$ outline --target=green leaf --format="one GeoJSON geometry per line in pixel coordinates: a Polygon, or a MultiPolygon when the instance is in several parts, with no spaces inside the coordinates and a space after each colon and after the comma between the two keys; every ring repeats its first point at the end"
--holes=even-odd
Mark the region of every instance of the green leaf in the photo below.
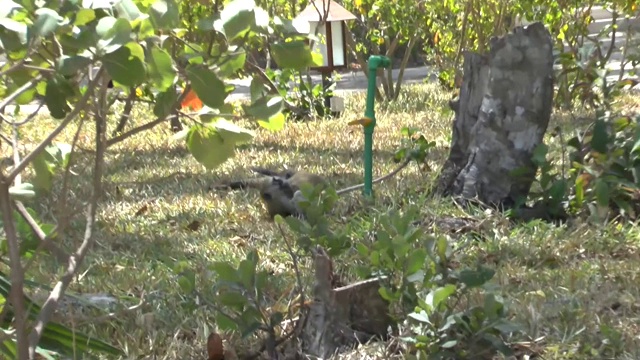
{"type": "Polygon", "coordinates": [[[493,278],[495,270],[488,268],[480,266],[478,269],[474,270],[467,269],[460,271],[459,276],[460,281],[470,288],[476,287],[480,287],[493,278]]]}
{"type": "Polygon", "coordinates": [[[34,181],[34,187],[39,190],[50,191],[52,186],[53,175],[56,169],[67,165],[72,148],[70,144],[56,144],[48,146],[47,148],[35,157],[31,165],[33,166],[35,174],[34,181]]]}
{"type": "Polygon", "coordinates": [[[610,202],[610,193],[611,191],[606,181],[601,178],[596,179],[595,187],[596,203],[601,207],[608,207],[610,202]]]}
{"type": "Polygon", "coordinates": [[[277,95],[268,95],[260,98],[248,106],[243,106],[244,111],[249,115],[263,120],[269,119],[274,116],[281,112],[283,108],[284,100],[281,96],[277,95]]]}
{"type": "Polygon", "coordinates": [[[9,338],[0,344],[0,353],[6,355],[8,359],[17,359],[17,345],[15,341],[13,339],[9,338]]]}
{"type": "Polygon", "coordinates": [[[456,340],[450,340],[441,345],[441,347],[445,349],[449,349],[455,347],[457,345],[458,341],[456,340]]]}
{"type": "Polygon", "coordinates": [[[240,283],[237,273],[236,269],[230,264],[226,262],[214,262],[209,268],[216,273],[221,280],[234,283],[240,283]]]}
{"type": "Polygon", "coordinates": [[[424,270],[419,270],[413,273],[412,273],[406,277],[407,282],[412,283],[423,283],[425,278],[426,274],[424,270]]]}
{"type": "Polygon", "coordinates": [[[428,314],[423,310],[419,311],[421,312],[417,312],[411,313],[407,316],[417,321],[424,323],[428,323],[430,322],[428,314]]]}
{"type": "Polygon", "coordinates": [[[112,53],[131,41],[132,28],[129,21],[123,18],[117,19],[108,16],[100,19],[96,28],[96,31],[100,39],[97,44],[97,48],[101,53],[106,54],[112,53]]]}
{"type": "Polygon", "coordinates": [[[71,76],[75,74],[79,71],[84,69],[91,63],[91,59],[83,56],[77,55],[70,56],[62,55],[59,59],[57,63],[57,69],[61,75],[67,76],[71,76]]]}
{"type": "Polygon", "coordinates": [[[232,319],[225,315],[219,312],[215,318],[217,327],[221,331],[237,331],[238,329],[238,323],[232,319]]]}
{"type": "Polygon", "coordinates": [[[606,123],[601,119],[597,119],[594,124],[593,133],[591,141],[591,146],[593,150],[603,154],[607,152],[609,141],[609,136],[607,130],[606,123]]]}
{"type": "Polygon", "coordinates": [[[492,327],[497,330],[506,335],[509,335],[514,333],[521,332],[525,330],[522,326],[516,323],[509,321],[505,319],[501,319],[493,323],[492,327]]]}
{"type": "Polygon", "coordinates": [[[0,36],[1,44],[5,51],[9,52],[20,51],[25,51],[24,45],[26,45],[28,28],[26,23],[19,22],[9,18],[0,18],[0,36]]]}
{"type": "Polygon", "coordinates": [[[117,12],[119,16],[124,18],[131,22],[137,19],[142,16],[142,14],[133,0],[119,0],[113,5],[117,12]]]}
{"type": "Polygon", "coordinates": [[[149,11],[150,18],[156,30],[174,29],[180,26],[179,8],[175,0],[156,0],[150,8],[149,11]]]}
{"type": "Polygon", "coordinates": [[[146,75],[146,70],[144,64],[144,50],[139,44],[132,42],[104,56],[103,61],[107,71],[113,80],[128,87],[134,87],[144,82],[146,75]]]}
{"type": "Polygon", "coordinates": [[[36,9],[35,14],[37,15],[37,19],[35,20],[32,28],[31,28],[35,35],[42,37],[46,37],[57,29],[60,23],[63,19],[55,10],[48,8],[43,8],[36,9]]]}
{"type": "Polygon", "coordinates": [[[237,38],[242,37],[255,25],[255,16],[254,9],[256,6],[254,0],[235,0],[225,5],[220,14],[220,19],[219,21],[229,42],[231,42],[237,38]]]}
{"type": "Polygon", "coordinates": [[[190,82],[193,89],[202,102],[209,107],[217,109],[222,107],[228,94],[226,91],[224,82],[218,78],[216,74],[204,66],[202,65],[193,64],[186,67],[187,77],[190,82]]]}
{"type": "Polygon", "coordinates": [[[56,75],[49,78],[46,83],[45,102],[50,113],[54,119],[63,119],[70,110],[71,112],[71,108],[66,100],[74,95],[73,89],[67,80],[63,77],[59,75],[56,75]]]}
{"type": "Polygon", "coordinates": [[[271,45],[271,49],[274,59],[280,68],[288,68],[300,70],[307,67],[317,65],[321,65],[322,63],[318,64],[312,55],[310,48],[306,43],[300,40],[285,42],[281,42],[271,45]]]}
{"type": "Polygon", "coordinates": [[[398,299],[400,295],[399,293],[393,292],[385,286],[381,286],[378,291],[382,298],[390,302],[392,302],[398,299]]]}
{"type": "Polygon", "coordinates": [[[546,163],[546,156],[548,152],[548,147],[545,143],[540,143],[534,150],[532,156],[532,160],[536,165],[541,166],[546,163]]]}
{"type": "Polygon", "coordinates": [[[421,248],[413,251],[409,254],[406,265],[406,274],[410,275],[420,270],[424,267],[426,258],[427,258],[427,253],[426,249],[421,248]]]}
{"type": "Polygon", "coordinates": [[[154,115],[160,118],[165,118],[170,115],[173,109],[178,96],[174,88],[171,87],[165,91],[160,93],[156,96],[153,111],[154,115]]]}
{"type": "Polygon", "coordinates": [[[176,73],[171,56],[165,51],[154,45],[150,51],[150,55],[147,60],[147,63],[149,67],[149,74],[153,83],[158,89],[159,91],[163,92],[172,87],[176,80],[176,73]]]}
{"type": "Polygon", "coordinates": [[[447,300],[450,296],[454,294],[456,290],[456,286],[452,284],[448,284],[443,287],[440,287],[433,291],[428,294],[426,298],[426,303],[433,309],[437,309],[442,302],[447,300]]]}
{"type": "Polygon", "coordinates": [[[232,308],[237,308],[241,309],[247,302],[246,296],[240,293],[233,291],[225,291],[216,296],[216,299],[221,305],[232,308]]]}
{"type": "Polygon", "coordinates": [[[258,120],[258,124],[262,127],[268,130],[273,131],[279,131],[283,129],[285,124],[285,115],[281,112],[271,117],[266,121],[262,120],[258,120]]]}
{"type": "MultiPolygon", "coordinates": [[[[12,80],[8,87],[9,92],[13,92],[18,90],[22,86],[31,80],[32,80],[36,73],[23,68],[12,72],[7,76],[12,80]]],[[[36,88],[30,88],[29,90],[25,91],[20,95],[16,99],[16,103],[20,105],[29,104],[33,99],[36,93],[36,88]]]]}
{"type": "Polygon", "coordinates": [[[35,176],[33,180],[34,186],[36,189],[41,190],[48,192],[50,191],[53,183],[54,166],[51,163],[50,155],[46,151],[42,151],[39,155],[35,157],[32,163],[35,172],[35,176]]]}
{"type": "Polygon", "coordinates": [[[195,283],[192,281],[191,276],[182,275],[178,277],[178,283],[182,292],[185,293],[191,293],[195,287],[195,283]]]}
{"type": "Polygon", "coordinates": [[[235,50],[235,52],[228,54],[221,59],[218,73],[221,77],[226,78],[230,77],[236,73],[236,72],[244,67],[246,59],[246,51],[235,50]]]}
{"type": "Polygon", "coordinates": [[[95,11],[96,10],[85,8],[79,10],[76,14],[74,22],[75,27],[76,26],[83,26],[91,22],[96,18],[95,11]]]}
{"type": "Polygon", "coordinates": [[[35,193],[33,184],[27,183],[22,183],[19,185],[10,187],[9,192],[10,196],[15,200],[20,201],[25,201],[35,197],[35,193]]]}
{"type": "Polygon", "coordinates": [[[263,80],[258,77],[253,77],[251,82],[250,85],[250,93],[251,101],[252,103],[256,102],[256,100],[263,98],[268,90],[267,89],[263,81],[263,80]]]}
{"type": "Polygon", "coordinates": [[[216,129],[219,134],[221,135],[225,142],[232,142],[235,144],[241,144],[250,142],[255,137],[255,133],[249,130],[242,128],[237,125],[226,120],[220,117],[213,125],[216,129]]]}
{"type": "Polygon", "coordinates": [[[240,262],[238,270],[238,273],[242,281],[243,286],[247,289],[253,289],[255,281],[256,269],[256,263],[248,259],[247,259],[240,262]]]}
{"type": "Polygon", "coordinates": [[[235,151],[234,143],[229,141],[225,142],[222,136],[211,126],[196,125],[192,127],[187,135],[187,147],[196,160],[209,169],[213,169],[220,165],[235,155],[235,151]]]}

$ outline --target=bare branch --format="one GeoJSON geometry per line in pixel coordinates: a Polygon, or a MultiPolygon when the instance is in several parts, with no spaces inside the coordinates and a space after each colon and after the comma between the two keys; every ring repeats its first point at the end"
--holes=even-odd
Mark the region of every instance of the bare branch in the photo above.
{"type": "Polygon", "coordinates": [[[120,133],[123,131],[130,117],[133,106],[134,101],[136,97],[136,90],[134,87],[130,87],[129,91],[130,91],[129,95],[126,99],[124,109],[116,128],[114,131],[113,135],[120,133]]]}
{"type": "MultiPolygon", "coordinates": [[[[17,126],[13,126],[12,129],[12,137],[11,141],[13,156],[13,163],[17,165],[20,161],[20,157],[18,147],[18,131],[17,126]]],[[[21,178],[20,174],[18,174],[15,179],[15,185],[17,185],[21,184],[21,178]]]]}
{"type": "Polygon", "coordinates": [[[130,137],[134,135],[143,131],[148,130],[163,122],[177,118],[177,111],[180,105],[191,89],[191,85],[187,85],[174,104],[174,108],[170,115],[162,119],[157,119],[145,124],[130,130],[123,134],[116,136],[112,138],[107,141],[106,146],[109,147],[117,143],[121,142],[130,137]]]}
{"type": "Polygon", "coordinates": [[[20,256],[20,250],[14,221],[9,190],[11,183],[7,178],[0,174],[0,211],[2,214],[3,225],[7,243],[11,270],[10,274],[11,288],[9,297],[15,312],[15,318],[14,325],[16,330],[17,354],[17,358],[21,360],[28,359],[28,347],[26,327],[26,311],[24,301],[24,271],[22,267],[20,256]]]}
{"type": "Polygon", "coordinates": [[[54,138],[66,128],[70,122],[76,118],[80,111],[84,110],[86,104],[88,100],[92,95],[97,81],[101,78],[104,71],[104,67],[100,67],[96,76],[89,84],[86,92],[71,112],[69,112],[59,125],[30,153],[18,164],[16,164],[11,172],[7,177],[7,181],[11,182],[16,176],[24,170],[33,159],[43,151],[45,147],[49,145],[54,138]]]}
{"type": "Polygon", "coordinates": [[[44,100],[41,100],[39,103],[37,108],[23,120],[18,122],[13,122],[9,120],[2,114],[0,114],[0,119],[9,124],[12,126],[21,126],[28,123],[29,122],[35,118],[39,111],[44,105],[44,100]]]}
{"type": "Polygon", "coordinates": [[[154,127],[159,124],[171,119],[175,117],[175,115],[172,115],[165,118],[155,120],[130,130],[123,134],[116,136],[112,138],[107,141],[107,147],[109,147],[125,140],[130,137],[135,135],[143,131],[148,130],[154,127]]]}
{"type": "MultiPolygon", "coordinates": [[[[105,106],[108,83],[103,75],[102,67],[94,80],[91,81],[94,85],[101,80],[101,85],[99,97],[99,102],[95,117],[96,123],[96,152],[93,173],[93,191],[87,212],[87,220],[83,242],[73,255],[69,259],[67,269],[61,280],[56,285],[43,305],[37,319],[33,330],[29,335],[29,355],[34,358],[37,345],[42,335],[45,326],[50,319],[57,305],[60,298],[72,280],[93,242],[93,230],[95,223],[98,204],[98,201],[102,193],[102,179],[104,168],[104,158],[106,147],[106,119],[107,115],[105,106]]],[[[91,93],[92,86],[86,93],[91,93]]]]}
{"type": "Polygon", "coordinates": [[[34,78],[28,81],[7,97],[0,103],[0,113],[3,112],[7,105],[13,101],[23,93],[35,86],[39,81],[43,79],[43,76],[40,74],[34,78]]]}

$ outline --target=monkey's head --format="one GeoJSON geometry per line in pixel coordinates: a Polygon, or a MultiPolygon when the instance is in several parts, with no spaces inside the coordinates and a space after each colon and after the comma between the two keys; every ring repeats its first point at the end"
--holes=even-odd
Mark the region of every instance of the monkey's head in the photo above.
{"type": "Polygon", "coordinates": [[[270,201],[274,199],[283,198],[292,199],[295,192],[291,185],[280,177],[276,177],[274,176],[268,184],[262,189],[261,195],[262,199],[266,201],[270,201]]]}
{"type": "Polygon", "coordinates": [[[261,192],[261,197],[269,214],[272,218],[278,214],[284,217],[289,216],[295,213],[295,207],[292,202],[293,197],[295,192],[291,185],[281,177],[272,177],[271,181],[265,186],[261,192]]]}

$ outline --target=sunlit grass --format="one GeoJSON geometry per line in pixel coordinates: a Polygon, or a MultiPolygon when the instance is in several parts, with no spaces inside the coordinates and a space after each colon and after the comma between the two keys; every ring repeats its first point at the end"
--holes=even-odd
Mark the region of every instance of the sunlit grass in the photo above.
{"type": "MultiPolygon", "coordinates": [[[[184,143],[173,140],[167,125],[133,137],[109,149],[95,245],[70,290],[82,293],[109,293],[117,297],[132,296],[125,302],[132,306],[143,295],[148,303],[138,310],[110,320],[82,327],[82,331],[110,340],[126,350],[128,359],[154,355],[158,359],[203,358],[207,330],[216,327],[212,310],[181,290],[172,267],[185,260],[196,273],[198,291],[206,297],[212,285],[207,266],[217,260],[240,261],[250,249],[258,249],[262,266],[273,272],[277,287],[268,291],[275,300],[293,287],[293,271],[276,225],[267,220],[256,193],[248,192],[211,193],[206,189],[218,180],[252,176],[248,166],[303,169],[324,174],[338,188],[362,182],[363,174],[363,136],[361,128],[346,125],[364,114],[365,94],[349,96],[343,118],[310,122],[288,122],[283,131],[272,133],[243,121],[240,125],[256,128],[256,141],[239,149],[236,156],[214,171],[206,171],[185,149],[184,143]],[[196,220],[200,225],[195,231],[187,227],[196,220]]],[[[530,345],[546,359],[639,358],[640,293],[639,288],[640,232],[633,225],[599,228],[580,223],[558,226],[537,222],[516,226],[510,225],[502,216],[477,212],[468,215],[484,220],[480,230],[482,240],[463,253],[460,260],[467,264],[482,263],[497,270],[492,284],[500,288],[515,319],[525,325],[536,344],[530,345]]],[[[419,194],[432,182],[448,154],[453,116],[446,103],[452,96],[431,84],[407,87],[397,103],[378,106],[374,145],[374,175],[384,175],[397,166],[391,159],[400,142],[402,127],[416,127],[437,144],[428,161],[434,173],[423,173],[413,165],[394,178],[375,186],[375,204],[365,206],[357,191],[340,199],[334,213],[338,223],[351,223],[352,240],[364,239],[374,218],[390,209],[414,203],[420,205],[425,219],[462,215],[462,211],[445,199],[420,200],[419,194]]],[[[82,150],[75,159],[67,209],[61,210],[60,176],[56,179],[55,190],[34,204],[44,220],[70,218],[70,237],[58,240],[68,247],[81,242],[84,223],[82,213],[90,192],[92,141],[91,124],[86,124],[77,144],[82,150]]],[[[30,149],[58,124],[54,119],[41,118],[20,135],[25,146],[30,149]]],[[[31,279],[51,284],[51,274],[64,269],[42,261],[28,273],[31,279]]],[[[549,129],[560,126],[566,134],[587,123],[562,113],[553,116],[549,129]]],[[[336,259],[337,270],[348,279],[355,279],[344,259],[336,259]]],[[[145,108],[136,109],[134,123],[140,124],[151,119],[145,108]]],[[[559,153],[561,142],[558,137],[546,136],[552,152],[559,153]]],[[[73,126],[55,141],[71,143],[75,132],[73,126]]],[[[229,337],[229,341],[242,351],[248,341],[229,337]]],[[[625,97],[621,106],[638,107],[637,99],[625,97]]],[[[2,154],[10,154],[3,143],[2,154]]]]}

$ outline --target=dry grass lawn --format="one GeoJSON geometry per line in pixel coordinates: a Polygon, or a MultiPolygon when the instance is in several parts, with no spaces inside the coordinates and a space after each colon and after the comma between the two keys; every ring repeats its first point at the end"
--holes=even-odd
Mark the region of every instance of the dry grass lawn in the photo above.
{"type": "MultiPolygon", "coordinates": [[[[181,290],[175,273],[183,266],[193,271],[198,292],[205,298],[210,293],[213,280],[207,266],[217,260],[241,260],[250,249],[258,249],[262,267],[272,270],[275,282],[269,292],[276,302],[292,290],[294,275],[277,226],[266,219],[257,195],[252,192],[213,193],[206,189],[218,180],[252,176],[248,166],[303,169],[324,174],[338,188],[362,182],[363,137],[361,128],[346,124],[364,113],[364,93],[348,97],[344,118],[311,122],[289,122],[283,131],[273,133],[258,128],[255,142],[239,149],[236,156],[215,171],[207,171],[186,151],[184,143],[175,141],[165,125],[131,138],[108,150],[104,194],[99,213],[99,226],[95,244],[71,290],[81,293],[110,293],[131,307],[144,295],[146,303],[138,309],[107,320],[83,321],[69,317],[61,320],[67,324],[111,342],[127,351],[126,359],[203,359],[207,333],[216,327],[213,312],[201,299],[181,290]]],[[[451,95],[430,84],[408,87],[397,103],[388,106],[378,105],[374,145],[374,176],[385,174],[397,166],[391,159],[401,140],[402,127],[416,127],[437,144],[428,161],[434,173],[424,173],[412,165],[395,178],[374,187],[376,195],[373,205],[363,202],[358,191],[340,199],[334,213],[337,223],[350,227],[352,241],[363,238],[376,218],[407,204],[419,204],[425,220],[446,216],[471,216],[485,221],[481,236],[484,241],[475,243],[457,259],[464,264],[482,263],[498,271],[491,284],[499,289],[515,319],[529,331],[531,352],[545,359],[640,359],[640,232],[634,224],[598,227],[579,222],[559,226],[538,222],[512,226],[500,215],[481,212],[465,213],[446,199],[426,199],[420,196],[432,183],[449,150],[451,113],[446,104],[451,95]]],[[[71,236],[60,240],[66,247],[79,244],[83,229],[83,209],[90,192],[92,131],[88,125],[78,141],[83,150],[76,159],[67,210],[61,211],[60,179],[58,175],[53,193],[40,198],[33,205],[43,219],[53,222],[59,216],[71,216],[71,236]]],[[[57,122],[43,117],[20,136],[28,148],[43,138],[57,122]]],[[[52,273],[62,274],[63,268],[43,259],[28,273],[31,280],[52,284],[52,273]]],[[[356,280],[352,264],[361,260],[354,251],[336,260],[337,270],[347,279],[356,280]]],[[[561,126],[567,132],[583,124],[564,114],[555,114],[549,127],[561,126]]],[[[240,353],[255,342],[228,334],[225,339],[240,353]]],[[[136,124],[149,120],[149,110],[136,109],[136,124]]],[[[75,133],[73,127],[55,141],[70,143],[75,133]]],[[[638,108],[639,101],[627,96],[621,106],[638,108]]],[[[555,152],[560,148],[559,139],[548,136],[547,142],[555,152]]]]}

